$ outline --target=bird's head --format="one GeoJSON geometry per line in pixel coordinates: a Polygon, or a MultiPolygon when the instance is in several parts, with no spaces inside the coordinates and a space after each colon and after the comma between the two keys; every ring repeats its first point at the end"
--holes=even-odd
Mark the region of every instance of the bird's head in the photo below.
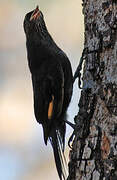
{"type": "Polygon", "coordinates": [[[24,29],[26,36],[26,37],[30,37],[32,35],[37,34],[41,36],[42,34],[44,37],[44,34],[47,30],[44,20],[44,18],[42,12],[40,11],[38,6],[37,5],[36,9],[35,9],[32,11],[26,14],[24,21],[24,29]]]}

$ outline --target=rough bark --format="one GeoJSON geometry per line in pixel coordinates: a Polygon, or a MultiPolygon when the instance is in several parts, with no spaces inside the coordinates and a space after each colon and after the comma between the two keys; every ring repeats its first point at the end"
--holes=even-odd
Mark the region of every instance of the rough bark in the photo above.
{"type": "MultiPolygon", "coordinates": [[[[84,65],[83,76],[82,80],[83,82],[80,100],[79,103],[79,110],[78,114],[75,118],[76,128],[74,132],[75,137],[72,146],[72,150],[70,151],[69,174],[68,179],[73,180],[117,180],[117,0],[83,0],[83,9],[85,29],[84,54],[83,52],[82,60],[84,60],[84,65]]],[[[81,70],[81,63],[80,68],[81,70]]],[[[80,86],[80,79],[79,84],[80,86]]]]}

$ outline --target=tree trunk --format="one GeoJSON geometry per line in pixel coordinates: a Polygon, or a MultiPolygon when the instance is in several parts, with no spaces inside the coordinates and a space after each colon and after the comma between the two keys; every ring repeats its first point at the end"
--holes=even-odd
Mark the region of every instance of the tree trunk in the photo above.
{"type": "Polygon", "coordinates": [[[79,78],[79,86],[80,84],[80,71],[82,66],[82,62],[84,59],[84,67],[82,80],[83,80],[81,95],[79,103],[79,110],[78,114],[75,118],[76,127],[74,131],[75,136],[70,153],[69,172],[68,180],[117,180],[117,0],[83,0],[83,9],[85,29],[85,36],[84,49],[80,63],[77,69],[77,74],[79,78]]]}

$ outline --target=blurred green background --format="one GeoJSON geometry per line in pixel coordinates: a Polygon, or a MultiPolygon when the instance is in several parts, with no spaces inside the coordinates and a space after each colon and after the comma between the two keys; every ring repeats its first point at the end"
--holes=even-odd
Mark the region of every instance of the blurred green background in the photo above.
{"type": "MultiPolygon", "coordinates": [[[[36,121],[33,112],[32,85],[29,70],[27,64],[25,41],[25,37],[23,29],[23,20],[27,12],[35,8],[37,4],[38,4],[44,15],[47,26],[50,33],[59,46],[65,51],[69,58],[74,72],[78,64],[79,59],[82,52],[83,44],[83,17],[82,13],[81,0],[12,0],[0,0],[0,180],[59,180],[55,168],[51,145],[45,146],[43,140],[42,128],[36,121]]],[[[77,80],[74,86],[74,93],[68,112],[68,119],[72,122],[78,110],[77,102],[79,97],[80,92],[77,87],[77,80]]],[[[71,128],[67,126],[66,145],[66,155],[68,158],[68,150],[67,141],[72,132],[71,128]]]]}

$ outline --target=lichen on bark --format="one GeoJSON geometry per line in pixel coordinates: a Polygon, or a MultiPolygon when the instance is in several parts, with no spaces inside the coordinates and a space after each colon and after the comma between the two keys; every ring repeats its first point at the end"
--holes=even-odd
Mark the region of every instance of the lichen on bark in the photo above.
{"type": "Polygon", "coordinates": [[[117,76],[117,11],[117,1],[113,0],[83,0],[83,9],[85,30],[84,35],[85,33],[84,46],[85,52],[84,59],[85,63],[84,64],[83,76],[82,78],[83,82],[80,100],[78,105],[80,110],[75,118],[76,127],[74,132],[75,136],[70,152],[69,173],[68,180],[113,180],[117,179],[117,76]]]}

